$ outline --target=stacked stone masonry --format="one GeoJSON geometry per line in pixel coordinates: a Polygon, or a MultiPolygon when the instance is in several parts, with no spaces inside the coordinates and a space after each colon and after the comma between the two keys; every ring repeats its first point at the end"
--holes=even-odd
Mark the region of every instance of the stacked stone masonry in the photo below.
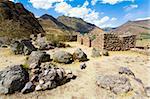
{"type": "Polygon", "coordinates": [[[113,51],[119,51],[130,50],[128,49],[133,48],[135,47],[136,39],[136,35],[117,35],[109,33],[101,33],[98,35],[96,35],[95,39],[91,40],[91,37],[86,34],[87,35],[78,35],[77,41],[81,44],[85,45],[85,46],[97,48],[101,50],[106,49],[104,50],[113,51]]]}

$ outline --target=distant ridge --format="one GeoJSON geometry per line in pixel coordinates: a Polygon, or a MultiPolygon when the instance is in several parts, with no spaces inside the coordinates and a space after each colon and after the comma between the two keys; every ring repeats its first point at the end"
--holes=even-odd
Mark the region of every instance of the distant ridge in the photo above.
{"type": "Polygon", "coordinates": [[[46,32],[48,33],[55,34],[53,33],[57,34],[61,34],[60,35],[62,34],[65,35],[63,34],[67,35],[72,33],[75,31],[73,29],[65,25],[57,20],[57,19],[50,15],[46,14],[43,15],[38,19],[40,23],[46,32]]]}
{"type": "Polygon", "coordinates": [[[93,24],[87,22],[80,18],[71,17],[65,16],[59,16],[57,19],[58,21],[73,29],[77,32],[80,32],[81,34],[88,33],[94,29],[97,28],[99,28],[93,24]]]}
{"type": "Polygon", "coordinates": [[[148,20],[141,20],[133,21],[129,21],[122,25],[111,31],[113,33],[115,33],[119,35],[123,34],[127,32],[129,32],[136,35],[139,35],[145,33],[143,34],[147,33],[150,34],[150,19],[146,19],[148,20]]]}

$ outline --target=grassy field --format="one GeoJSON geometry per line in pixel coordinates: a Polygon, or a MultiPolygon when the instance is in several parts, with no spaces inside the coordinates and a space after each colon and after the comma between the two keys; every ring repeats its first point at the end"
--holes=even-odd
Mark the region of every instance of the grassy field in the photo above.
{"type": "Polygon", "coordinates": [[[136,42],[136,46],[145,46],[150,45],[150,39],[144,39],[142,40],[137,40],[136,42]]]}

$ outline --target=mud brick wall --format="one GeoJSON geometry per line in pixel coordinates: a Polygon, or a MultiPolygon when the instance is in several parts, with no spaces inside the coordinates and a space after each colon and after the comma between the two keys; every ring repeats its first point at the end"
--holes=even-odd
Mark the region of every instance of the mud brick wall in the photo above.
{"type": "Polygon", "coordinates": [[[94,39],[91,43],[92,47],[97,48],[100,50],[103,50],[104,42],[104,35],[102,34],[98,36],[97,35],[96,39],[94,39]]]}
{"type": "Polygon", "coordinates": [[[83,35],[79,34],[77,36],[77,42],[79,42],[82,46],[83,42],[83,35]]]}
{"type": "Polygon", "coordinates": [[[83,45],[90,47],[91,47],[91,41],[88,35],[84,35],[83,40],[83,45]]]}

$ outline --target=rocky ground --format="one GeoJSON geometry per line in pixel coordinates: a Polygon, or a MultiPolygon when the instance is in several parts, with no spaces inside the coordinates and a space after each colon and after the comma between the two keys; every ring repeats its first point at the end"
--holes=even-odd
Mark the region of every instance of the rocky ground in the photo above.
{"type": "MultiPolygon", "coordinates": [[[[150,68],[149,63],[150,65],[150,59],[148,56],[129,51],[111,52],[109,52],[110,56],[102,56],[98,58],[93,58],[91,57],[92,49],[74,42],[69,43],[67,44],[71,44],[71,48],[57,48],[47,51],[51,56],[52,57],[55,52],[60,50],[70,52],[71,54],[78,48],[80,48],[87,54],[89,61],[84,62],[87,66],[87,68],[83,70],[80,69],[80,64],[83,62],[74,62],[71,64],[60,64],[56,63],[59,67],[63,67],[63,68],[72,70],[73,72],[77,77],[77,78],[63,85],[51,90],[37,92],[37,91],[30,93],[27,94],[17,93],[10,95],[2,95],[1,94],[0,99],[44,99],[42,98],[49,99],[100,99],[148,99],[148,98],[144,96],[144,97],[140,95],[139,90],[140,90],[142,94],[145,94],[141,91],[142,89],[139,84],[136,84],[140,86],[135,86],[134,90],[129,92],[130,93],[124,94],[116,95],[111,92],[111,91],[103,89],[97,86],[96,81],[97,76],[100,75],[109,75],[118,74],[118,71],[120,67],[129,67],[138,79],[140,79],[143,83],[144,87],[150,86],[150,78],[149,80],[150,72],[150,68]],[[136,95],[133,91],[138,91],[136,95]]],[[[8,65],[23,64],[25,61],[26,57],[22,55],[14,55],[10,52],[9,48],[1,48],[0,51],[0,70],[1,70],[5,67],[10,66],[8,65]]]]}

